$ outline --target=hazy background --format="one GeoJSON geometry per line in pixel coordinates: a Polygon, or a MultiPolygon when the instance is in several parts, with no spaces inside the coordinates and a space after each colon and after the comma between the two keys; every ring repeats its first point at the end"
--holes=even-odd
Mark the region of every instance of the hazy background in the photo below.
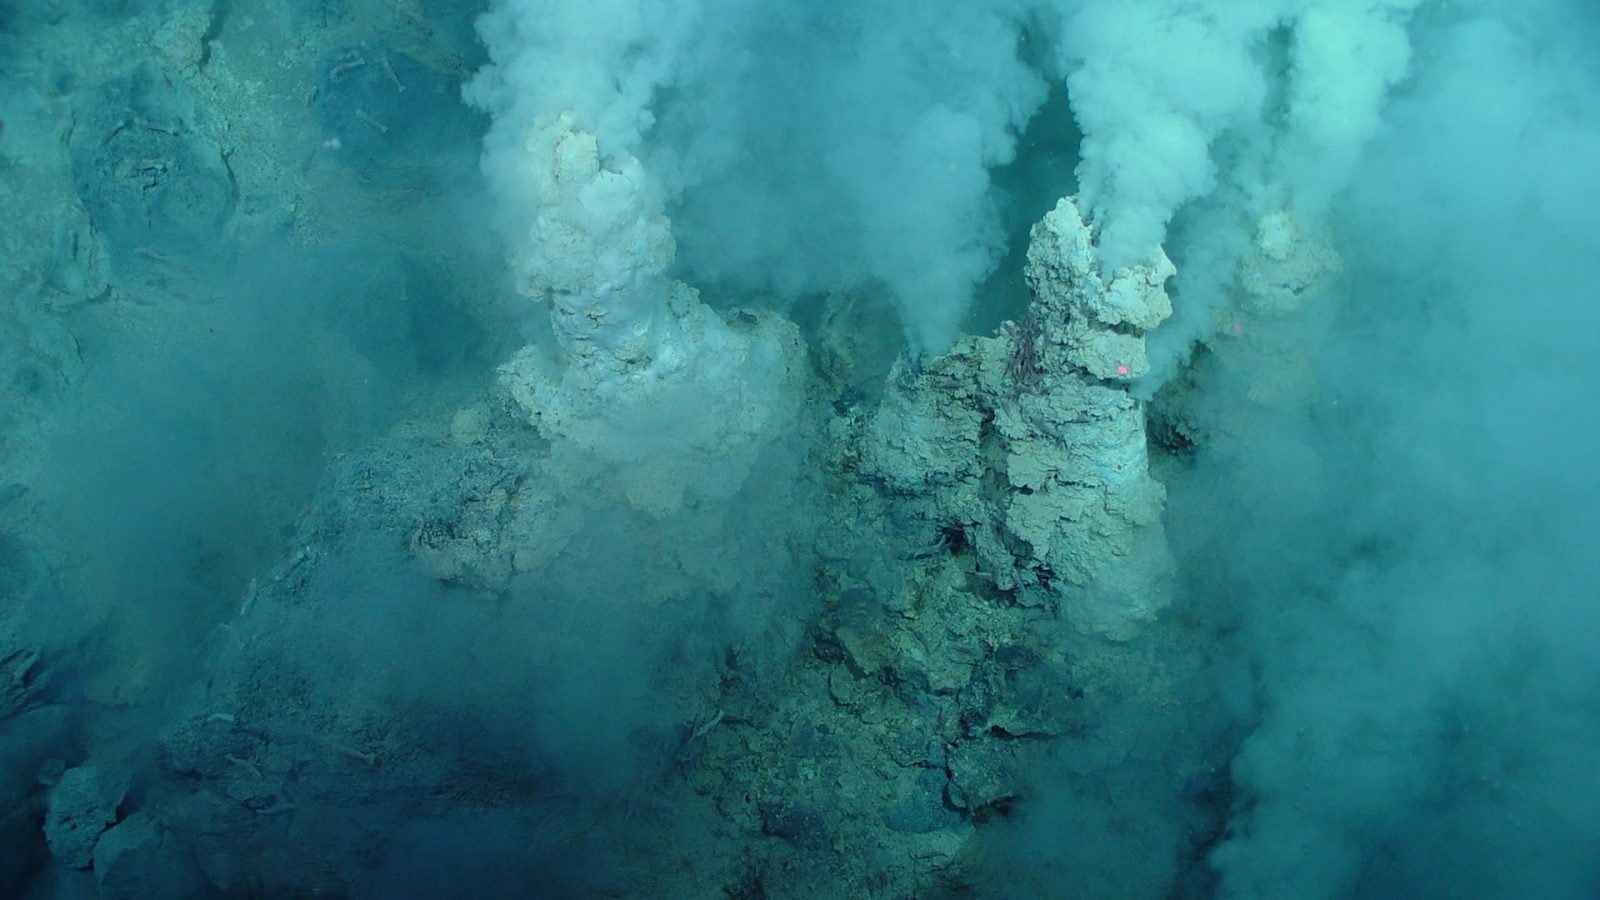
{"type": "MultiPolygon", "coordinates": [[[[1169,471],[1168,532],[1180,555],[1186,594],[1172,615],[1211,622],[1214,644],[1191,651],[1202,673],[1188,722],[1172,728],[1161,711],[1142,711],[1151,740],[1106,784],[1083,785],[1068,749],[1009,835],[993,837],[997,879],[1018,866],[1043,866],[1056,886],[1086,878],[1089,896],[1157,893],[1176,867],[1160,848],[1180,846],[1197,802],[1226,804],[1227,830],[1208,857],[1214,872],[1184,882],[1184,896],[1585,897],[1600,889],[1600,778],[1586,761],[1600,732],[1600,667],[1592,651],[1600,631],[1600,470],[1591,451],[1600,430],[1600,311],[1590,269],[1600,247],[1597,63],[1591,51],[1600,23],[1590,6],[1564,3],[1422,5],[1411,30],[1411,74],[1397,82],[1373,138],[1328,207],[1346,269],[1332,292],[1268,338],[1296,348],[1286,356],[1197,352],[1180,392],[1187,432],[1200,437],[1181,471],[1169,471]],[[1204,752],[1187,748],[1193,734],[1225,734],[1241,728],[1224,792],[1175,778],[1204,752]],[[1102,788],[1117,794],[1114,808],[1089,800],[1102,788]]],[[[1180,333],[1194,281],[1177,278],[1180,333]]]]}
{"type": "Polygon", "coordinates": [[[1600,534],[1600,473],[1590,449],[1597,437],[1600,315],[1586,270],[1600,245],[1600,173],[1590,163],[1600,131],[1592,9],[1553,3],[1504,8],[1471,5],[1424,16],[1417,31],[1415,76],[1393,98],[1384,128],[1336,209],[1349,267],[1339,312],[1314,333],[1321,397],[1309,415],[1272,417],[1246,428],[1181,487],[1175,508],[1183,533],[1233,533],[1241,540],[1206,542],[1230,600],[1239,604],[1241,646],[1255,669],[1254,728],[1233,764],[1241,802],[1229,839],[1214,854],[1225,888],[1239,895],[1584,896],[1600,888],[1600,784],[1583,759],[1596,738],[1597,664],[1591,648],[1600,629],[1600,581],[1594,549],[1600,534]]]}

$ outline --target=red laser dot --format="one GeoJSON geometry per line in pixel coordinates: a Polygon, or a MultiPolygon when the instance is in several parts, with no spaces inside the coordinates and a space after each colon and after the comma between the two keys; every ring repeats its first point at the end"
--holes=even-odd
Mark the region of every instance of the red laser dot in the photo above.
{"type": "Polygon", "coordinates": [[[1119,376],[1127,376],[1129,373],[1129,367],[1126,365],[1118,365],[1115,370],[1119,376]]]}
{"type": "Polygon", "coordinates": [[[1231,330],[1233,334],[1237,335],[1242,332],[1242,325],[1238,322],[1233,322],[1231,326],[1231,330]]]}

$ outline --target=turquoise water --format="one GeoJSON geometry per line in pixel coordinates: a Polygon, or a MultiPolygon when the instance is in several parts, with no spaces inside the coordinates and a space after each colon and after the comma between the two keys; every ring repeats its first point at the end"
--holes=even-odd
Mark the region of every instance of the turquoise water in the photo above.
{"type": "Polygon", "coordinates": [[[0,895],[14,897],[1234,897],[1593,897],[1600,889],[1598,477],[1600,317],[1591,270],[1600,253],[1596,16],[1579,2],[1270,2],[1200,10],[1177,0],[804,3],[529,0],[0,0],[0,769],[0,895]]]}

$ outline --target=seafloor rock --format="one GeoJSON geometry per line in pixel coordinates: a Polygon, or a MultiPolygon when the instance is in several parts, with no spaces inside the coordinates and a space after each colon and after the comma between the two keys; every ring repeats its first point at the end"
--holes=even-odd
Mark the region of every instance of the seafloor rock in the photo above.
{"type": "Polygon", "coordinates": [[[1160,524],[1165,489],[1150,476],[1144,408],[1124,387],[1148,368],[1141,334],[1171,312],[1162,284],[1173,270],[1163,255],[1102,279],[1088,229],[1069,198],[1035,227],[1027,271],[1035,296],[1027,318],[993,338],[970,338],[915,372],[903,366],[865,430],[860,466],[917,515],[941,528],[960,528],[997,589],[1021,594],[1024,603],[1060,602],[1070,623],[1084,632],[1122,640],[1167,603],[1171,563],[1160,524]]]}
{"type": "Polygon", "coordinates": [[[378,40],[333,49],[319,62],[311,102],[328,156],[353,169],[364,181],[383,188],[439,189],[439,158],[455,153],[468,158],[479,125],[472,110],[461,103],[459,81],[378,40]]]}
{"type": "Polygon", "coordinates": [[[651,515],[666,516],[701,500],[725,501],[741,488],[764,448],[790,430],[800,408],[804,359],[797,327],[772,313],[734,312],[727,321],[701,302],[694,289],[667,276],[676,250],[660,197],[636,159],[603,157],[594,136],[574,127],[570,113],[533,127],[515,184],[538,215],[512,247],[514,267],[524,294],[550,304],[552,324],[564,358],[556,362],[544,348],[528,347],[502,368],[502,379],[536,428],[552,442],[553,471],[571,488],[609,495],[651,515]]]}
{"type": "Polygon", "coordinates": [[[1143,376],[1149,369],[1142,335],[1172,314],[1172,307],[1163,287],[1176,269],[1159,248],[1147,260],[1102,276],[1091,229],[1080,214],[1072,198],[1064,198],[1032,230],[1025,274],[1035,298],[1029,312],[1036,318],[1042,340],[1038,348],[1039,360],[1050,372],[1061,362],[1101,379],[1126,380],[1143,376]]]}
{"type": "Polygon", "coordinates": [[[87,868],[93,860],[96,844],[102,834],[116,821],[117,811],[125,792],[125,785],[104,773],[95,765],[84,765],[65,771],[50,793],[44,827],[46,839],[53,854],[65,864],[75,868],[87,868]]]}
{"type": "Polygon", "coordinates": [[[232,216],[237,198],[233,177],[216,141],[214,116],[180,85],[147,68],[132,75],[107,82],[72,132],[69,144],[75,187],[96,229],[119,256],[119,264],[148,263],[171,254],[192,254],[196,247],[211,247],[232,216]]]}
{"type": "Polygon", "coordinates": [[[175,897],[201,896],[203,892],[204,882],[179,846],[165,840],[162,830],[152,817],[142,811],[133,813],[102,834],[93,852],[93,863],[101,900],[131,900],[158,896],[175,897]]]}

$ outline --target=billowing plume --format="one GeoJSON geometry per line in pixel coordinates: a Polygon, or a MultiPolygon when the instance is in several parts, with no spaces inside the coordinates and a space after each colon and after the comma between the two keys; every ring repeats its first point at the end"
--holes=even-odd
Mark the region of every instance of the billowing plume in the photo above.
{"type": "Polygon", "coordinates": [[[514,245],[534,225],[522,145],[538,120],[571,111],[576,127],[595,134],[603,157],[637,156],[645,177],[664,193],[680,248],[679,263],[691,282],[788,295],[862,286],[885,287],[895,298],[915,349],[938,352],[953,339],[977,282],[989,274],[1003,248],[988,172],[1013,158],[1017,133],[1044,99],[1046,82],[1020,58],[1025,10],[1019,2],[976,7],[951,0],[933,2],[764,4],[745,0],[714,0],[698,4],[618,0],[603,3],[507,1],[481,20],[479,27],[495,63],[469,87],[468,97],[496,117],[483,160],[491,185],[502,198],[501,223],[514,245]]]}
{"type": "Polygon", "coordinates": [[[1079,173],[1083,203],[1100,219],[1106,266],[1114,268],[1140,257],[1165,241],[1168,226],[1185,204],[1218,192],[1238,193],[1261,215],[1292,201],[1313,216],[1345,180],[1363,144],[1374,134],[1388,89],[1405,74],[1410,51],[1404,21],[1421,0],[1265,0],[1207,7],[1179,0],[1142,0],[1133,3],[1074,3],[1059,24],[1058,60],[1069,85],[1074,114],[1085,136],[1079,173]]]}

